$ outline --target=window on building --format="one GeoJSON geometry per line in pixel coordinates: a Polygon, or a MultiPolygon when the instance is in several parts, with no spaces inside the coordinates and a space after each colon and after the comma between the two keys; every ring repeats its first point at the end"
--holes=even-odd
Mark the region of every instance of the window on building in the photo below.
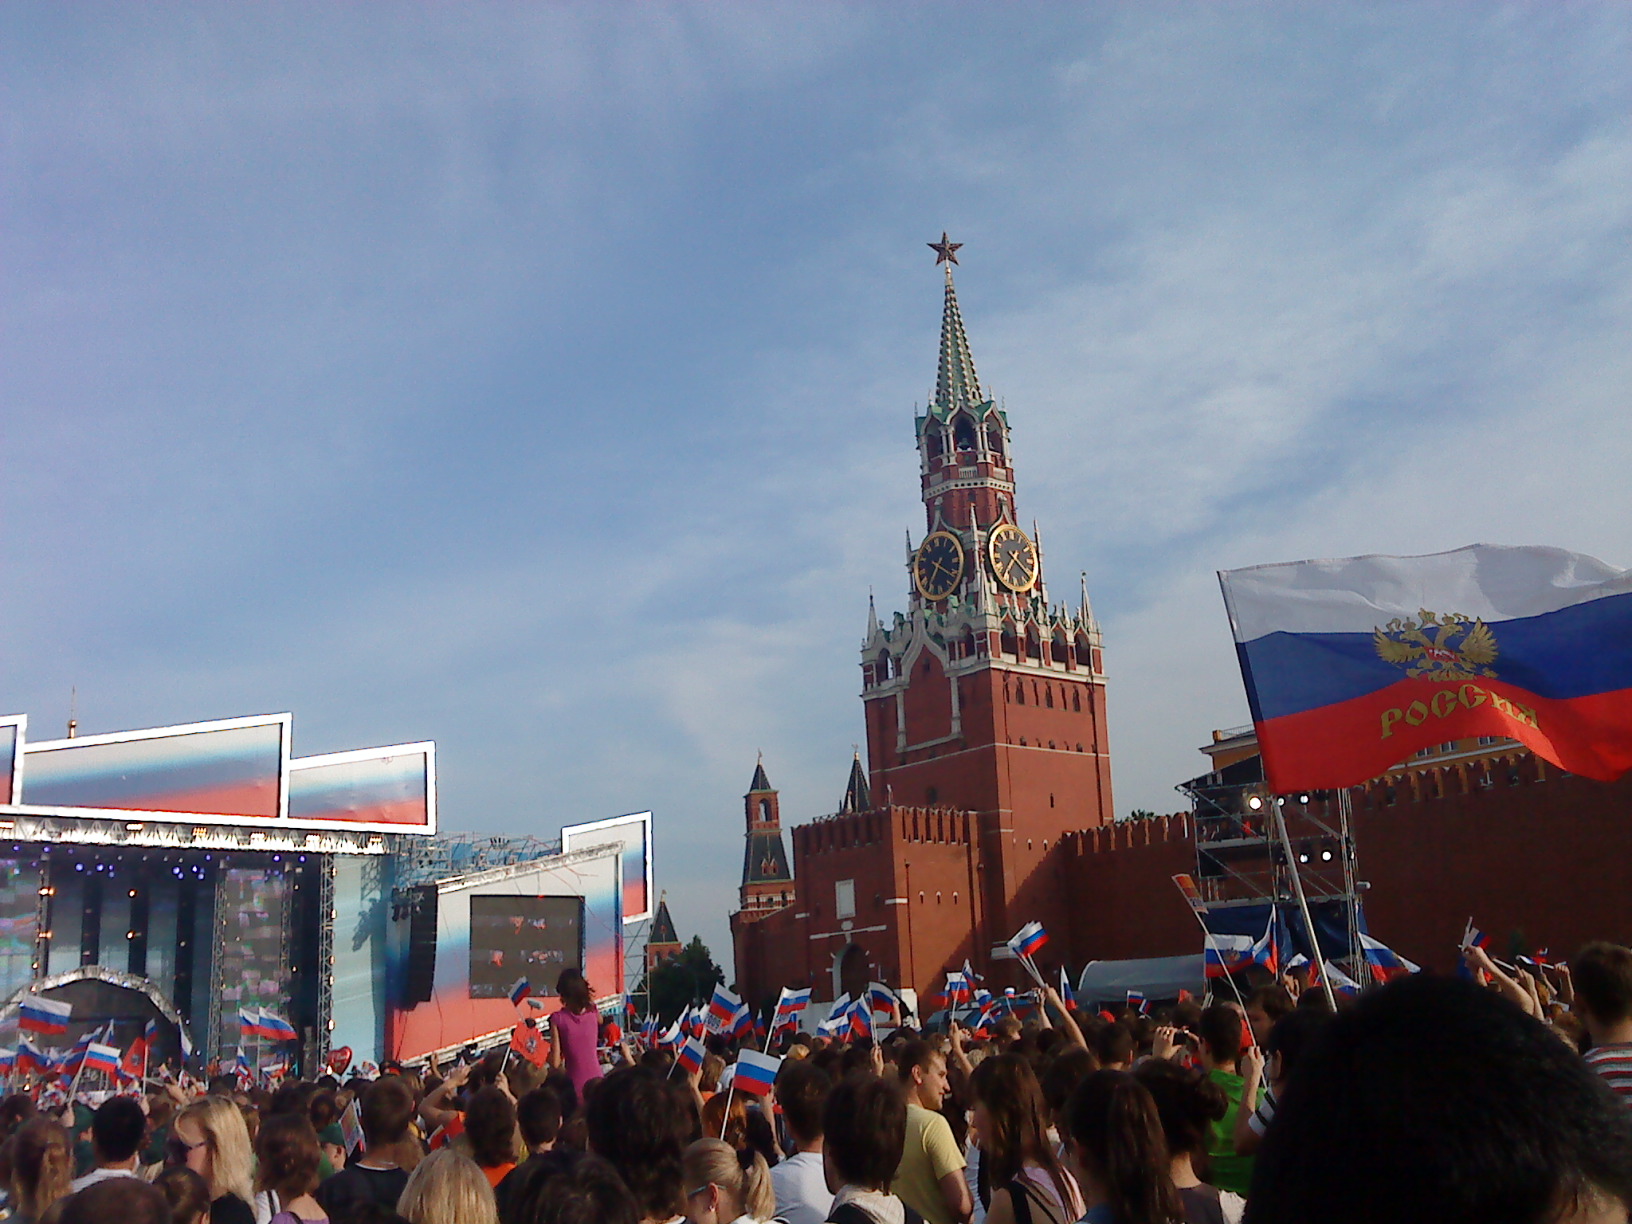
{"type": "Polygon", "coordinates": [[[854,918],[855,914],[855,883],[853,879],[839,881],[835,882],[835,914],[838,919],[854,918]]]}

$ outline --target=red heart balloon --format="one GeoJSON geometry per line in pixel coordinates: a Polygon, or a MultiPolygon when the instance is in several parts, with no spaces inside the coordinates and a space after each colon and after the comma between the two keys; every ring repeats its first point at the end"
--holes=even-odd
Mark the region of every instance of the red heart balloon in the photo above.
{"type": "Polygon", "coordinates": [[[350,1065],[353,1057],[353,1051],[348,1045],[332,1050],[327,1060],[327,1066],[336,1075],[343,1074],[350,1065]]]}

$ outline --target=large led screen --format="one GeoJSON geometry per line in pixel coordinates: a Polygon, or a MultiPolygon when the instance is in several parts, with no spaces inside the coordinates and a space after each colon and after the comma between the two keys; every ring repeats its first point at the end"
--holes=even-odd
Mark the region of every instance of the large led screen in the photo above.
{"type": "Polygon", "coordinates": [[[397,832],[435,832],[434,744],[420,743],[294,759],[290,762],[288,816],[294,822],[332,822],[361,828],[397,832]]]}
{"type": "Polygon", "coordinates": [[[568,967],[582,969],[583,901],[578,897],[475,895],[470,897],[470,996],[474,999],[505,998],[519,979],[526,978],[533,995],[553,994],[561,972],[568,967]]]}
{"type": "Polygon", "coordinates": [[[283,814],[290,717],[285,714],[26,744],[24,751],[22,805],[75,811],[120,810],[159,816],[212,816],[233,820],[279,819],[283,814]]]}
{"type": "Polygon", "coordinates": [[[632,923],[651,919],[655,907],[652,895],[651,812],[640,812],[562,829],[562,850],[564,854],[603,844],[615,844],[621,847],[623,922],[632,923]]]}

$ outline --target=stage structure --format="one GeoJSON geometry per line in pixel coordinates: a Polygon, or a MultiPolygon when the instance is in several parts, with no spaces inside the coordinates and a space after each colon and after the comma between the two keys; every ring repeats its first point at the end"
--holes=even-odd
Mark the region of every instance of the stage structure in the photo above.
{"type": "Polygon", "coordinates": [[[1214,934],[1263,935],[1270,907],[1304,953],[1308,952],[1293,879],[1292,864],[1297,863],[1324,958],[1355,964],[1362,961],[1359,936],[1365,929],[1356,847],[1345,795],[1335,790],[1274,795],[1266,783],[1251,727],[1226,732],[1208,749],[1217,764],[1216,770],[1178,786],[1193,803],[1197,885],[1208,905],[1208,925],[1214,934]],[[1274,818],[1279,813],[1288,838],[1283,845],[1274,818]]]}
{"type": "Polygon", "coordinates": [[[375,1060],[422,1040],[459,1045],[514,1018],[507,998],[487,999],[471,986],[471,918],[511,903],[499,921],[546,922],[554,936],[576,923],[559,957],[582,965],[604,995],[622,991],[623,904],[631,862],[638,865],[650,894],[650,816],[605,822],[606,834],[551,844],[532,839],[438,838],[435,745],[414,743],[300,758],[291,755],[292,716],[286,713],[29,743],[26,716],[0,717],[0,1044],[15,1040],[18,1004],[32,994],[72,1004],[67,1035],[46,1040],[64,1045],[111,1020],[113,1042],[125,1049],[151,1020],[159,1033],[154,1059],[167,1060],[190,1048],[194,1066],[244,1050],[257,1066],[291,1054],[308,1070],[345,1048],[356,1062],[375,1060]],[[429,964],[443,1020],[432,1033],[421,1010],[403,1002],[412,968],[429,964]],[[404,940],[411,914],[424,913],[427,890],[447,919],[416,961],[404,940]],[[247,1008],[289,1022],[299,1046],[242,1033],[238,1017],[247,1008]],[[453,1006],[456,979],[469,997],[453,1006]]]}

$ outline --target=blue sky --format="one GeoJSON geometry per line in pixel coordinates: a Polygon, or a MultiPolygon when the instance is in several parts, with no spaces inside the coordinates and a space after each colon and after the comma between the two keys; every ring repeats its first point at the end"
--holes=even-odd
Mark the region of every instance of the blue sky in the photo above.
{"type": "Polygon", "coordinates": [[[650,806],[676,922],[723,953],[741,858],[741,797],[760,749],[791,821],[832,810],[861,730],[857,652],[871,586],[885,611],[904,605],[903,531],[921,532],[911,414],[933,381],[941,282],[924,243],[945,230],[962,243],[959,293],[979,370],[1011,415],[1022,512],[1038,519],[1057,596],[1084,570],[1106,632],[1117,809],[1173,810],[1210,730],[1246,720],[1213,571],[1246,563],[1492,542],[1557,544],[1628,566],[1632,462],[1632,10],[1623,5],[12,5],[0,13],[0,614],[7,707],[56,735],[75,685],[85,732],[293,709],[299,754],[424,738],[438,741],[444,826],[519,834],[650,806]]]}

